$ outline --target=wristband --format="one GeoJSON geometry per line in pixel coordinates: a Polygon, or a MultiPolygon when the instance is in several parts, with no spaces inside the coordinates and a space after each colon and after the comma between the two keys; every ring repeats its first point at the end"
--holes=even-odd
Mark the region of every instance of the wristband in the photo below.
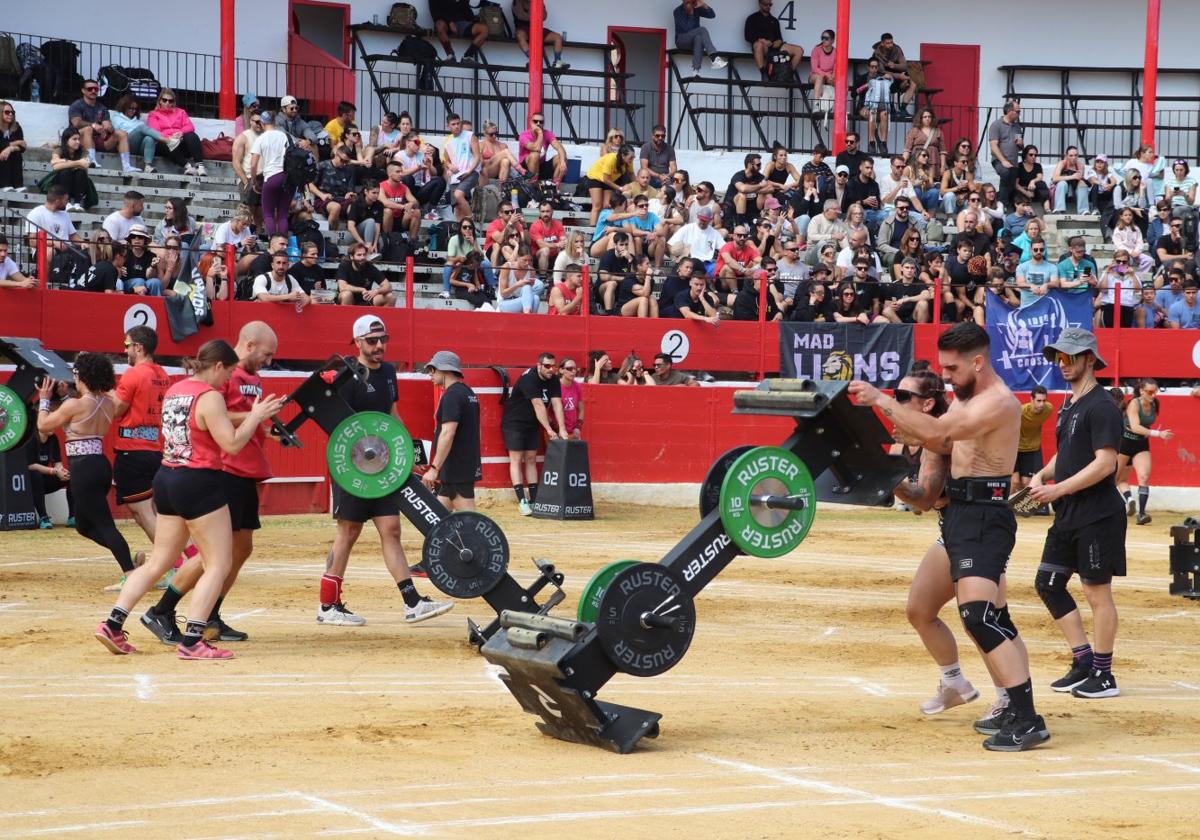
{"type": "Polygon", "coordinates": [[[51,401],[47,398],[40,398],[38,404],[38,412],[46,411],[46,412],[50,411],[51,401]]]}
{"type": "Polygon", "coordinates": [[[1161,431],[1152,429],[1150,432],[1150,436],[1156,438],[1161,438],[1161,431]]]}

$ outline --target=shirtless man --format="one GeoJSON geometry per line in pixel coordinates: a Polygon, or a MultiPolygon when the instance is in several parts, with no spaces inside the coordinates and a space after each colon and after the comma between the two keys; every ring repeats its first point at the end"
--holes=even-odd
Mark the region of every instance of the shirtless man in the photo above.
{"type": "Polygon", "coordinates": [[[1019,437],[1020,403],[991,368],[987,332],[972,322],[961,322],[943,333],[938,339],[939,361],[944,380],[953,387],[956,399],[945,414],[938,418],[904,405],[865,382],[853,381],[848,388],[859,404],[878,407],[902,435],[937,451],[951,450],[946,493],[950,500],[943,514],[942,533],[951,568],[959,611],[965,629],[980,649],[988,667],[1008,693],[1009,711],[983,745],[986,749],[1011,752],[1032,748],[1050,737],[1043,718],[1035,713],[1028,663],[1014,640],[1016,629],[1002,619],[1000,581],[1015,542],[1016,520],[1007,502],[1019,437]]]}

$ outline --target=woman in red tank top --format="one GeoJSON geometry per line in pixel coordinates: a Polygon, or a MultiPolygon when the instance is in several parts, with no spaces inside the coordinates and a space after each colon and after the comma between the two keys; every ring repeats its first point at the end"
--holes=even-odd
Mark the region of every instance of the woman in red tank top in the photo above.
{"type": "Polygon", "coordinates": [[[255,400],[247,417],[235,430],[221,392],[239,361],[235,350],[224,340],[213,340],[202,345],[191,368],[193,375],[168,389],[162,408],[163,463],[153,483],[158,514],[154,546],[150,560],[130,575],[109,618],[97,628],[96,637],[116,655],[135,651],[122,627],[129,612],[174,562],[191,536],[201,554],[204,571],[193,590],[183,641],[176,647],[179,659],[229,659],[233,652],[214,648],[202,639],[202,632],[232,564],[232,527],[225,499],[221,453],[237,454],[251,439],[261,424],[279,411],[283,400],[273,395],[255,400]]]}

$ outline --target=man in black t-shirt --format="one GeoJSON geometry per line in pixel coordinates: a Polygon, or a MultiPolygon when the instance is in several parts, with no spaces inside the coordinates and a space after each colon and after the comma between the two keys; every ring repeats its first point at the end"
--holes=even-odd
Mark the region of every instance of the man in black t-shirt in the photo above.
{"type": "MultiPolygon", "coordinates": [[[[405,603],[405,622],[412,623],[426,620],[452,610],[453,602],[435,602],[419,595],[412,581],[412,575],[401,544],[399,511],[403,487],[381,498],[371,499],[354,496],[332,481],[333,517],[336,522],[335,539],[327,557],[327,567],[320,584],[320,604],[317,616],[317,623],[341,626],[362,626],[366,620],[349,610],[342,601],[342,585],[350,554],[366,521],[373,521],[380,538],[384,563],[397,585],[405,603]]],[[[398,397],[395,367],[383,360],[389,337],[383,321],[374,314],[362,316],[354,322],[352,336],[359,353],[354,362],[362,376],[344,384],[338,392],[355,412],[373,411],[393,415],[398,397]]]]}
{"type": "Polygon", "coordinates": [[[681,293],[687,293],[689,281],[695,266],[694,260],[688,256],[678,261],[676,274],[666,277],[660,290],[658,302],[659,317],[682,318],[675,304],[675,299],[681,293]]]}
{"type": "Polygon", "coordinates": [[[1126,575],[1124,503],[1114,481],[1123,423],[1120,410],[1094,376],[1107,365],[1097,350],[1096,337],[1089,330],[1071,327],[1043,351],[1055,363],[1072,390],[1071,399],[1061,408],[1056,427],[1057,453],[1030,481],[1030,496],[1043,504],[1054,503],[1055,521],[1048,531],[1034,586],[1071,647],[1073,659],[1069,673],[1051,684],[1054,690],[1092,699],[1117,696],[1120,692],[1111,670],[1118,616],[1112,594],[1112,577],[1126,575]],[[1089,644],[1079,610],[1066,587],[1072,574],[1077,572],[1093,614],[1095,649],[1089,644]],[[1052,475],[1055,484],[1043,483],[1052,475]]]}
{"type": "Polygon", "coordinates": [[[463,382],[461,363],[456,353],[438,350],[424,369],[430,376],[435,387],[445,389],[435,413],[436,425],[430,466],[420,480],[437,493],[439,501],[451,510],[474,510],[475,482],[481,480],[479,401],[473,390],[463,382]]]}
{"type": "Polygon", "coordinates": [[[539,356],[537,365],[525,371],[517,381],[504,405],[502,431],[510,461],[510,474],[520,513],[526,517],[532,514],[532,502],[536,500],[538,481],[536,454],[541,444],[543,431],[549,439],[566,438],[560,382],[556,374],[557,364],[555,354],[545,352],[539,356]]]}
{"type": "Polygon", "coordinates": [[[783,185],[766,179],[762,172],[761,154],[752,152],[745,155],[743,169],[732,176],[725,193],[726,201],[736,209],[736,219],[725,221],[749,225],[764,207],[766,199],[774,193],[781,190],[783,185]]]}
{"type": "Polygon", "coordinates": [[[873,163],[873,157],[869,154],[862,151],[859,145],[859,134],[854,131],[848,131],[845,136],[845,148],[835,156],[835,167],[844,165],[848,167],[851,179],[857,178],[860,171],[861,162],[869,160],[873,163]]]}
{"type": "Polygon", "coordinates": [[[348,258],[342,261],[337,271],[336,277],[339,305],[354,305],[391,307],[395,305],[395,296],[385,275],[375,266],[368,261],[367,249],[363,244],[355,242],[348,248],[348,258]]]}
{"type": "Polygon", "coordinates": [[[630,240],[627,232],[621,231],[613,235],[613,247],[602,254],[597,264],[597,279],[592,291],[593,299],[601,301],[605,314],[616,314],[616,293],[622,281],[633,272],[633,262],[630,252],[630,240]]]}
{"type": "Polygon", "coordinates": [[[765,81],[767,77],[766,57],[769,50],[778,50],[787,54],[794,78],[798,81],[798,68],[803,58],[804,52],[802,47],[783,42],[779,19],[771,14],[772,0],[758,0],[759,10],[747,17],[744,26],[744,38],[752,47],[754,59],[765,81]]]}
{"type": "Polygon", "coordinates": [[[125,261],[125,246],[114,242],[110,247],[112,252],[111,260],[99,260],[89,268],[81,284],[82,288],[87,291],[113,293],[117,292],[117,286],[125,261]]]}
{"type": "Polygon", "coordinates": [[[148,232],[144,226],[135,224],[130,229],[126,237],[125,268],[122,285],[126,294],[144,294],[151,293],[161,295],[161,283],[155,279],[152,290],[148,287],[147,278],[154,261],[155,256],[149,247],[150,239],[148,232]]]}
{"type": "Polygon", "coordinates": [[[364,185],[361,197],[351,205],[347,215],[348,222],[347,228],[356,243],[360,243],[366,246],[368,254],[379,254],[382,250],[382,239],[385,208],[380,199],[379,182],[369,179],[364,185]]]}
{"type": "Polygon", "coordinates": [[[919,261],[913,257],[907,257],[899,264],[895,281],[882,287],[881,291],[883,298],[882,314],[892,323],[929,323],[931,310],[933,291],[919,278],[919,261]]]}

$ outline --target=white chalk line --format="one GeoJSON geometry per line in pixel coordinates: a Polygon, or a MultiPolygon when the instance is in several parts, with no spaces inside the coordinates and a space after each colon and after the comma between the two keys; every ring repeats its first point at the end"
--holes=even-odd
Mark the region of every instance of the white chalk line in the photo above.
{"type": "Polygon", "coordinates": [[[423,833],[425,829],[414,826],[410,823],[397,823],[386,821],[367,813],[333,801],[325,798],[298,792],[289,792],[290,796],[320,808],[330,813],[339,814],[359,820],[367,824],[371,830],[378,831],[391,835],[404,836],[412,836],[423,833]]]}

